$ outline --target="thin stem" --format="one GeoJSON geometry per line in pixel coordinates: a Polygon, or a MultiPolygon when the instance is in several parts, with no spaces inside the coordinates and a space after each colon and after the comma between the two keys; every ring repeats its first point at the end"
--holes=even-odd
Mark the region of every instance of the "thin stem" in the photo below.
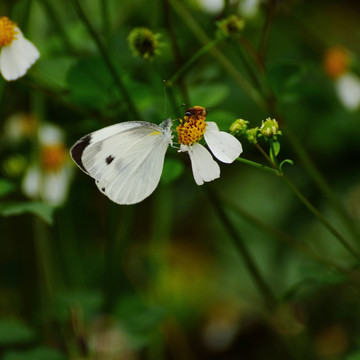
{"type": "Polygon", "coordinates": [[[72,0],[75,9],[79,17],[83,22],[86,26],[89,33],[92,37],[96,44],[100,52],[109,71],[113,78],[115,83],[126,102],[130,112],[136,117],[141,120],[141,117],[129,94],[120,77],[106,49],[97,33],[94,29],[92,25],[86,16],[78,0],[72,0]]]}
{"type": "Polygon", "coordinates": [[[276,299],[275,297],[263,278],[258,268],[247,249],[242,239],[237,230],[232,223],[229,217],[224,210],[216,194],[211,190],[207,188],[207,193],[208,197],[212,204],[218,216],[222,222],[229,235],[242,257],[248,270],[264,299],[270,311],[276,307],[276,299]]]}
{"type": "Polygon", "coordinates": [[[330,186],[320,172],[316,167],[313,162],[306,150],[297,137],[286,124],[283,124],[288,138],[296,154],[300,160],[306,170],[318,186],[333,208],[344,224],[352,235],[353,239],[359,242],[360,238],[359,234],[351,218],[342,205],[337,197],[334,193],[330,186]]]}
{"type": "Polygon", "coordinates": [[[259,60],[262,65],[263,69],[265,66],[265,61],[266,53],[269,41],[271,25],[275,14],[277,2],[277,0],[271,0],[269,6],[269,10],[268,10],[266,19],[262,33],[260,42],[259,47],[258,56],[259,60]]]}
{"type": "Polygon", "coordinates": [[[266,166],[256,162],[254,162],[240,157],[236,159],[236,160],[245,164],[250,165],[252,166],[271,173],[274,175],[278,175],[278,171],[277,170],[266,166]]]}
{"type": "Polygon", "coordinates": [[[268,155],[258,143],[256,143],[254,144],[258,151],[261,153],[271,166],[271,167],[275,169],[277,173],[277,169],[275,165],[271,159],[268,155]]]}
{"type": "MultiPolygon", "coordinates": [[[[169,6],[169,0],[163,0],[163,4],[165,16],[165,24],[169,34],[172,48],[176,65],[177,68],[182,68],[183,61],[181,57],[180,50],[177,40],[173,25],[172,16],[169,6]]],[[[179,80],[179,84],[182,95],[185,103],[190,104],[189,96],[185,82],[182,76],[179,80]]]]}
{"type": "Polygon", "coordinates": [[[169,87],[170,86],[174,83],[180,78],[181,80],[182,75],[202,56],[208,52],[220,42],[220,40],[219,39],[215,39],[202,47],[184,64],[179,69],[170,79],[168,82],[169,87]]]}
{"type": "Polygon", "coordinates": [[[358,261],[360,260],[360,255],[344,238],[328,221],[306,198],[300,191],[292,182],[291,180],[286,177],[287,176],[282,175],[281,177],[287,184],[298,198],[319,221],[330,231],[347,250],[351,253],[354,258],[358,261]]]}
{"type": "Polygon", "coordinates": [[[285,181],[294,193],[299,199],[318,220],[326,227],[345,248],[349,251],[354,258],[358,261],[360,260],[360,255],[351,245],[328,221],[311,203],[292,182],[285,175],[280,172],[280,170],[276,170],[248,160],[240,158],[237,158],[238,161],[269,172],[280,177],[284,181],[285,181]]]}
{"type": "Polygon", "coordinates": [[[264,233],[271,237],[277,238],[279,240],[294,248],[298,251],[304,254],[308,257],[326,266],[334,269],[345,274],[349,275],[349,271],[341,266],[328,259],[322,257],[312,251],[303,245],[299,243],[293,238],[289,235],[278,230],[267,224],[240,207],[236,203],[236,205],[229,200],[228,199],[224,200],[224,201],[228,207],[245,219],[248,223],[253,224],[255,228],[260,230],[264,233]]]}
{"type": "Polygon", "coordinates": [[[77,52],[76,48],[73,46],[67,33],[63,25],[59,19],[58,12],[54,9],[53,5],[54,3],[48,0],[41,0],[41,2],[50,20],[49,23],[54,26],[54,27],[60,35],[62,37],[63,41],[69,52],[73,53],[71,54],[76,54],[77,52]]]}
{"type": "Polygon", "coordinates": [[[109,1],[107,0],[100,0],[101,13],[102,21],[103,33],[105,37],[107,46],[109,49],[110,41],[110,37],[111,31],[110,26],[109,7],[109,1]]]}
{"type": "MultiPolygon", "coordinates": [[[[209,52],[226,71],[233,79],[244,91],[251,99],[264,109],[266,109],[267,105],[258,90],[250,84],[247,80],[230,61],[227,56],[224,55],[215,47],[209,50],[209,52]]],[[[202,44],[206,45],[211,42],[211,40],[202,29],[199,25],[198,21],[194,18],[191,12],[187,10],[183,3],[178,0],[170,0],[171,4],[188,27],[202,44]]]]}

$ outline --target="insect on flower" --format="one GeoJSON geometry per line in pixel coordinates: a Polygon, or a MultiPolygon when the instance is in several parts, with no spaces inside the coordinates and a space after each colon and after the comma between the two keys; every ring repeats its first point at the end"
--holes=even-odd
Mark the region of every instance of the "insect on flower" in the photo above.
{"type": "Polygon", "coordinates": [[[205,122],[207,114],[206,109],[200,106],[195,106],[186,110],[184,118],[180,120],[180,125],[176,128],[178,135],[178,141],[180,145],[180,152],[188,152],[191,161],[192,169],[195,181],[198,185],[202,185],[204,182],[208,182],[220,177],[220,168],[207,149],[199,143],[203,137],[210,150],[215,157],[222,162],[227,163],[232,163],[242,152],[242,145],[235,137],[228,133],[219,130],[218,125],[214,122],[205,122]]]}
{"type": "Polygon", "coordinates": [[[36,47],[28,40],[23,35],[21,31],[16,24],[6,17],[0,17],[0,71],[5,80],[9,81],[17,79],[25,75],[27,71],[35,62],[39,58],[40,54],[36,47]]]}
{"type": "MultiPolygon", "coordinates": [[[[83,137],[73,145],[70,151],[72,158],[79,168],[94,179],[99,190],[113,201],[119,204],[136,204],[151,195],[159,183],[163,167],[165,155],[169,145],[173,145],[172,125],[173,121],[169,118],[159,125],[141,121],[130,121],[112,125],[89,134],[83,137]]],[[[206,110],[202,107],[196,106],[187,110],[177,129],[180,151],[185,151],[189,153],[196,183],[200,186],[205,181],[211,181],[220,176],[220,168],[206,148],[198,143],[204,134],[206,142],[217,159],[226,163],[231,163],[243,152],[240,142],[230,134],[220,131],[214,122],[205,122],[206,116],[206,110]]]]}

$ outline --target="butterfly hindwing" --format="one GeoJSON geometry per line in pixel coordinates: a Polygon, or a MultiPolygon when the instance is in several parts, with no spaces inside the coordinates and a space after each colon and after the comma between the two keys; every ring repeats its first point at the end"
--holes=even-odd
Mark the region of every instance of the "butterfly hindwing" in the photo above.
{"type": "Polygon", "coordinates": [[[96,180],[97,187],[113,201],[120,204],[131,204],[139,202],[151,194],[159,183],[166,151],[171,140],[170,129],[146,122],[125,122],[102,129],[84,137],[75,144],[71,150],[71,154],[78,166],[96,180]]]}

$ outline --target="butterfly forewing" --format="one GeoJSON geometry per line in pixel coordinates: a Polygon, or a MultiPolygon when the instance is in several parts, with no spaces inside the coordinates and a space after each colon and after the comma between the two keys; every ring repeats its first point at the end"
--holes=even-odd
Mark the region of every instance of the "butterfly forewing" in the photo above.
{"type": "Polygon", "coordinates": [[[95,132],[84,137],[75,144],[71,150],[72,156],[78,166],[94,178],[99,189],[113,201],[120,204],[131,204],[136,203],[144,199],[152,193],[160,180],[165,154],[171,139],[170,127],[164,128],[154,124],[143,122],[127,122],[110,126],[95,132]]]}

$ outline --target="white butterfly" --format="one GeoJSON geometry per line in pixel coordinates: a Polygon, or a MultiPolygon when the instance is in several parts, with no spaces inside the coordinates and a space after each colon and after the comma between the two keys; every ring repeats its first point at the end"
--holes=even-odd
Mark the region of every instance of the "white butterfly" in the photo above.
{"type": "Polygon", "coordinates": [[[106,127],[85,136],[75,143],[70,150],[71,156],[80,169],[95,179],[97,185],[100,191],[117,204],[135,204],[150,196],[159,183],[163,167],[165,154],[169,145],[172,145],[172,121],[169,117],[159,125],[140,121],[133,121],[120,123],[106,127]]]}

